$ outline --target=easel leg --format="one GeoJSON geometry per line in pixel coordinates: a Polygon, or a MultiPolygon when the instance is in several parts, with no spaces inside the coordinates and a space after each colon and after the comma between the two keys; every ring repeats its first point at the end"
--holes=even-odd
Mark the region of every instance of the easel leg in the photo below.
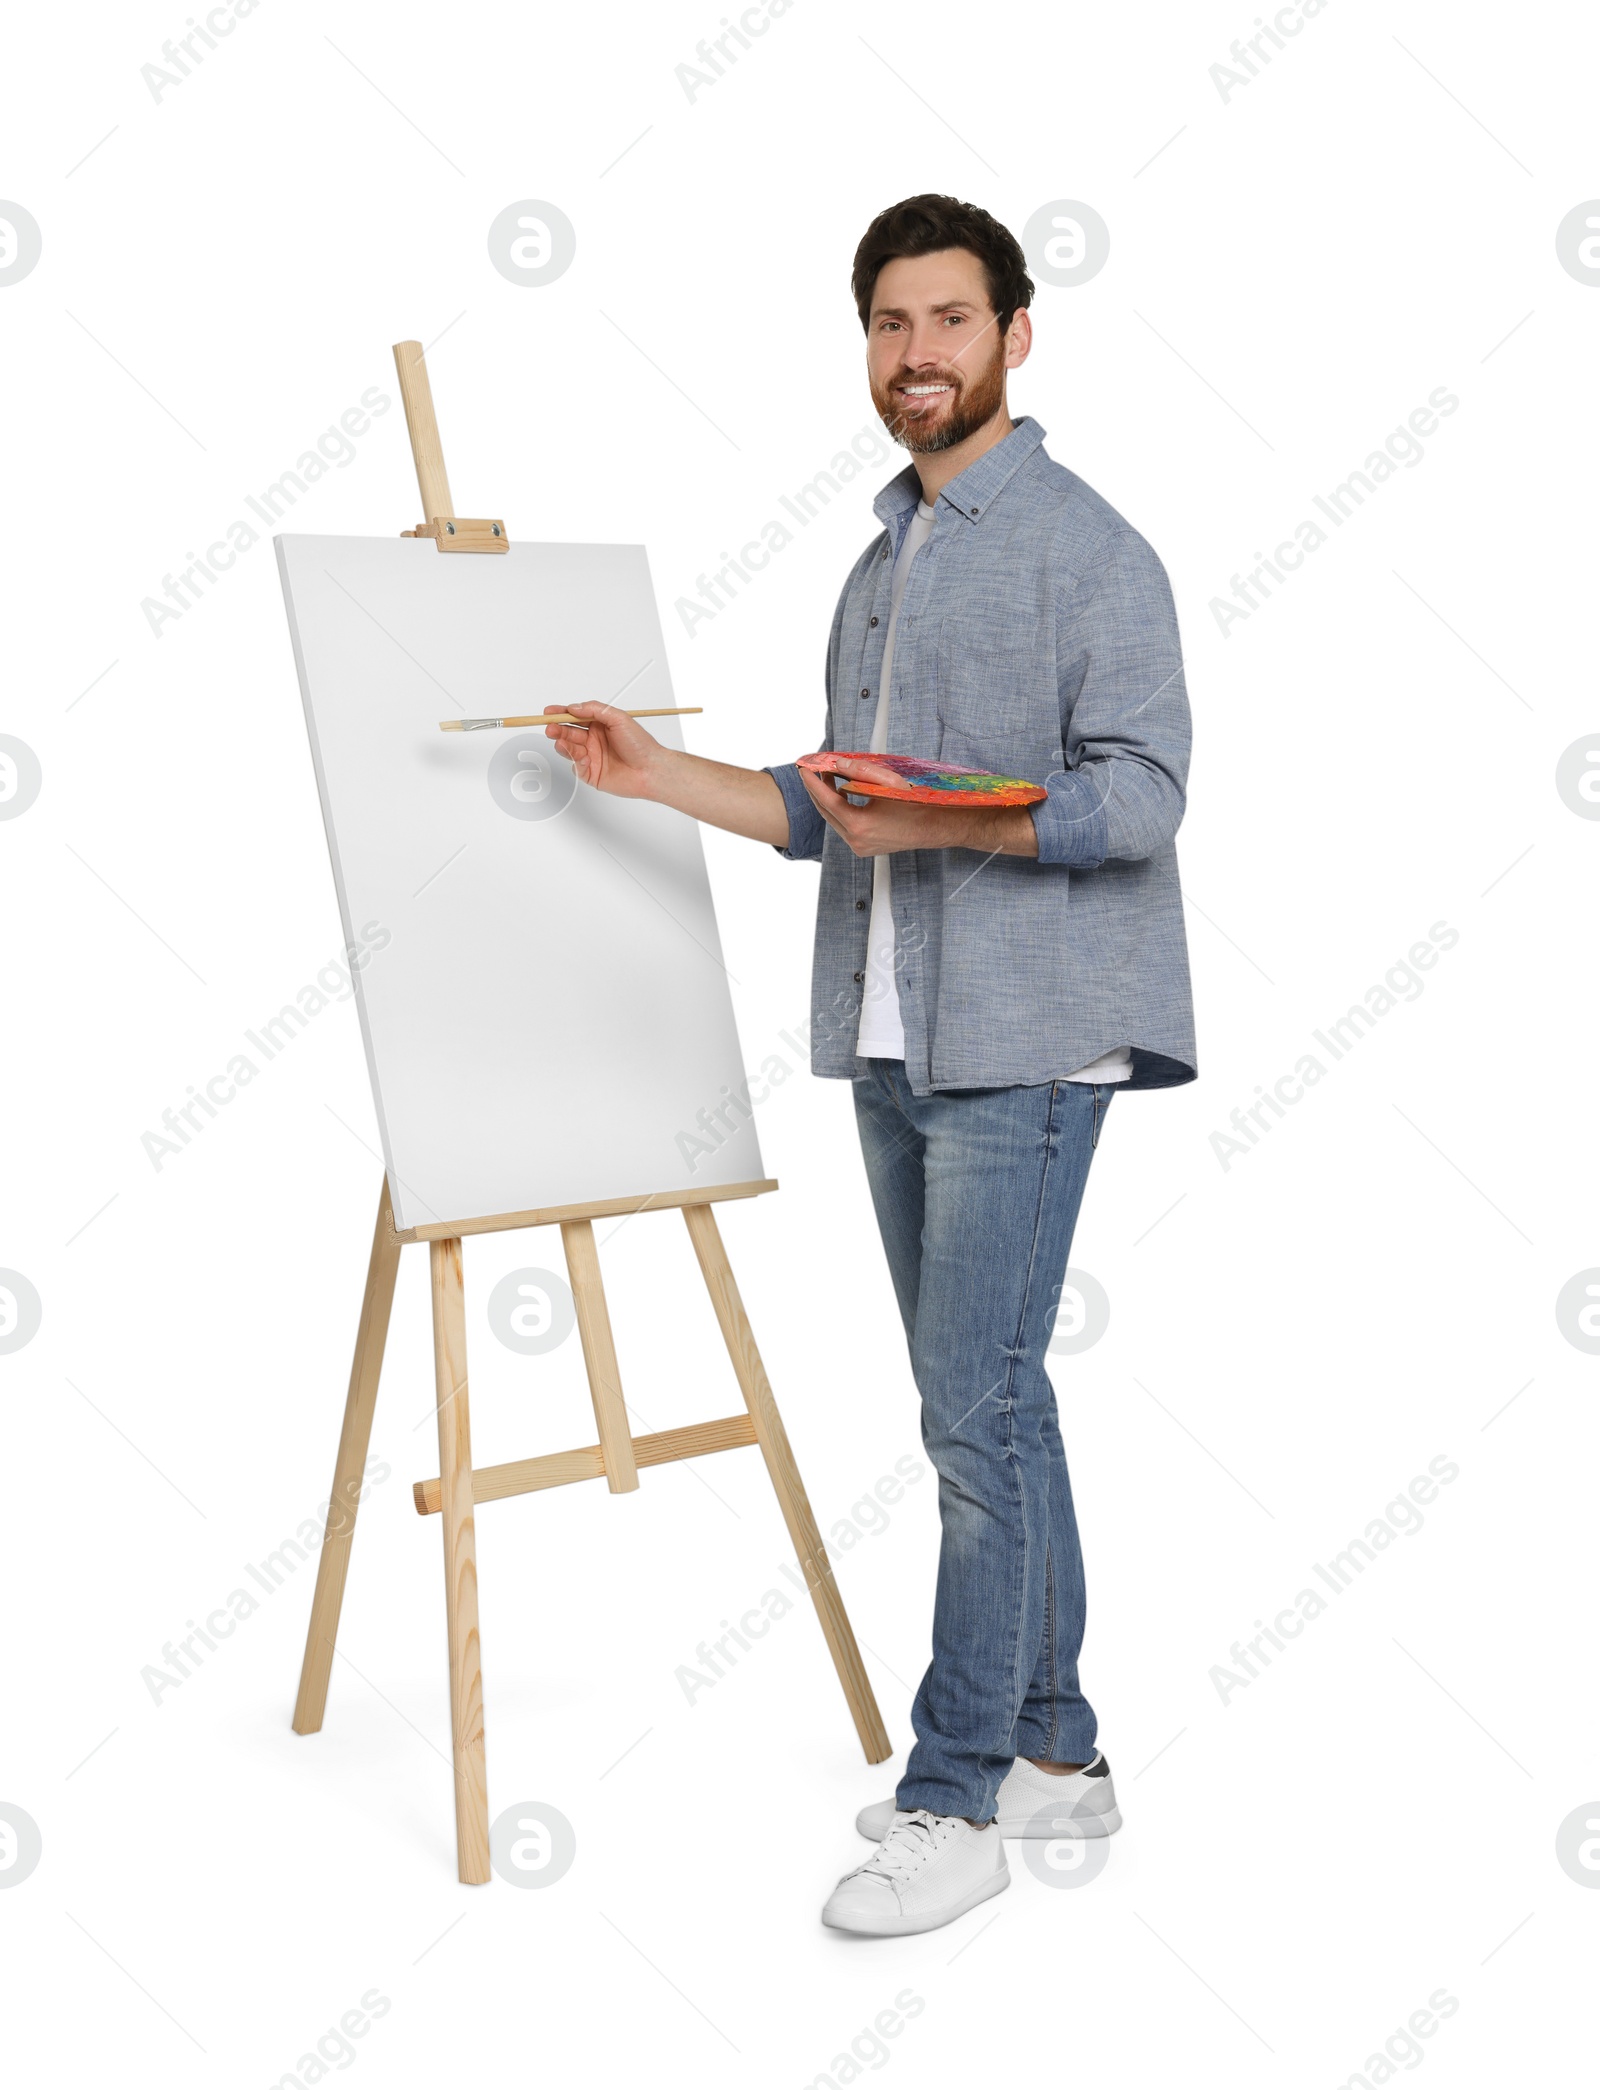
{"type": "Polygon", "coordinates": [[[636,1491],[639,1485],[632,1442],[591,1220],[564,1222],[561,1229],[609,1491],[614,1493],[636,1491]]]}
{"type": "Polygon", "coordinates": [[[323,1722],[345,1583],[400,1257],[387,1181],[384,1177],[357,1336],[303,1663],[292,1725],[297,1734],[319,1732],[323,1722]]]}
{"type": "Polygon", "coordinates": [[[766,1464],[868,1762],[884,1762],[893,1752],[794,1459],[731,1269],[711,1204],[683,1206],[684,1216],[766,1464]]]}
{"type": "Polygon", "coordinates": [[[490,1878],[484,1722],[480,1654],[461,1241],[447,1238],[429,1243],[435,1363],[459,1880],[471,1884],[486,1883],[490,1878]]]}

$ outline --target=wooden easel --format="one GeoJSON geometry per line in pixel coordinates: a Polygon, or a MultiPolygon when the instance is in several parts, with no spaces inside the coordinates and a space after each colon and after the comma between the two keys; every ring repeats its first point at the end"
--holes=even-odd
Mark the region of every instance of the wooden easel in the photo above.
{"type": "MultiPolygon", "coordinates": [[[[424,1240],[429,1246],[440,1473],[413,1486],[417,1512],[442,1515],[459,1880],[480,1885],[491,1877],[473,1504],[603,1476],[612,1494],[638,1490],[638,1468],[758,1444],[868,1762],[887,1760],[889,1742],[727,1258],[712,1205],[777,1189],[773,1180],[532,1210],[396,1230],[385,1176],[363,1298],[293,1724],[300,1735],[322,1727],[356,1516],[402,1246],[424,1240]],[[474,1471],[471,1458],[462,1250],[465,1235],[552,1224],[560,1225],[597,1425],[598,1444],[474,1471]],[[742,1392],[747,1413],[635,1438],[628,1422],[593,1232],[594,1219],[680,1207],[742,1392]]],[[[404,341],[393,348],[426,520],[408,536],[432,536],[440,552],[499,553],[509,549],[503,521],[455,517],[421,344],[404,341]]]]}

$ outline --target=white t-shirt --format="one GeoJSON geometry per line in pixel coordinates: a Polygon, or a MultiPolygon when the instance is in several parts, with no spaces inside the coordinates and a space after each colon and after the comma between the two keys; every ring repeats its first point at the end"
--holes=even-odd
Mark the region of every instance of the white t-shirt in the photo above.
{"type": "MultiPolygon", "coordinates": [[[[877,856],[874,861],[866,975],[856,1049],[859,1056],[905,1059],[905,1043],[894,964],[895,932],[890,896],[890,856],[877,856]]],[[[911,563],[930,533],[937,511],[921,500],[907,528],[892,572],[890,612],[870,748],[874,753],[887,751],[891,673],[899,611],[911,563]]]]}
{"type": "MultiPolygon", "coordinates": [[[[890,896],[892,859],[887,855],[874,858],[873,885],[862,1009],[856,1044],[857,1056],[905,1059],[905,1041],[894,962],[895,932],[890,896]]],[[[893,568],[890,613],[869,751],[887,752],[891,675],[898,616],[911,564],[931,532],[937,511],[921,500],[907,528],[893,568]]],[[[1108,1053],[1067,1078],[1077,1082],[1108,1083],[1130,1079],[1132,1057],[1126,1047],[1108,1053]]]]}

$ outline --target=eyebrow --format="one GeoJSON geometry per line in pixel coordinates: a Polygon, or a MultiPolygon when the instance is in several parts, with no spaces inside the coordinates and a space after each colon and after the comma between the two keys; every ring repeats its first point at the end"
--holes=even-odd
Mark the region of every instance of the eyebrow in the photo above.
{"type": "MultiPolygon", "coordinates": [[[[941,302],[928,308],[932,313],[937,314],[955,310],[965,310],[969,311],[978,309],[975,301],[958,298],[941,302]]],[[[885,317],[907,318],[909,315],[905,308],[891,307],[874,307],[870,316],[874,318],[885,317]]]]}

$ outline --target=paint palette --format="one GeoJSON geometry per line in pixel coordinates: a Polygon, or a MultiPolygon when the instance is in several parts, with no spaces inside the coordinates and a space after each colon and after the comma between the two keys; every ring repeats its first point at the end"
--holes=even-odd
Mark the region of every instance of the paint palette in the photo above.
{"type": "Polygon", "coordinates": [[[1024,806],[1044,800],[1048,794],[1042,786],[1022,780],[916,757],[864,752],[826,752],[800,756],[797,766],[816,775],[836,777],[850,793],[927,805],[960,806],[1024,806]]]}

